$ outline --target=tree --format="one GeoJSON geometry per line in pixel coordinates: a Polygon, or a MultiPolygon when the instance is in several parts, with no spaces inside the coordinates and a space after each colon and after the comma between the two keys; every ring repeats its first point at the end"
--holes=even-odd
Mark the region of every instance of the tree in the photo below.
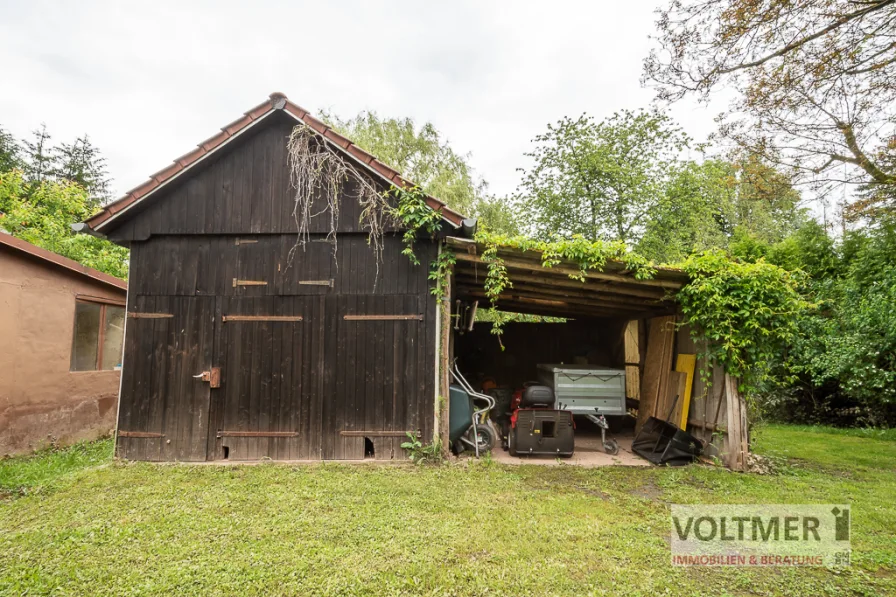
{"type": "Polygon", "coordinates": [[[382,118],[374,112],[365,111],[353,118],[345,120],[331,114],[324,114],[324,121],[358,145],[401,173],[431,195],[437,197],[459,213],[473,216],[484,197],[486,185],[474,172],[468,163],[469,156],[456,153],[433,125],[427,122],[418,128],[411,118],[382,118]]]}
{"type": "Polygon", "coordinates": [[[639,253],[659,263],[676,263],[683,260],[692,253],[715,248],[727,248],[730,224],[727,220],[736,190],[733,181],[733,169],[730,164],[720,161],[711,160],[700,164],[690,161],[683,164],[676,169],[669,184],[648,217],[644,235],[638,246],[639,253]]]}
{"type": "Polygon", "coordinates": [[[9,133],[0,127],[0,172],[6,172],[16,168],[21,168],[21,149],[13,135],[9,133]]]}
{"type": "Polygon", "coordinates": [[[0,226],[12,235],[101,271],[126,279],[128,270],[128,250],[103,239],[75,233],[71,230],[71,224],[83,221],[92,213],[89,196],[82,187],[72,182],[47,180],[39,183],[27,182],[19,169],[0,174],[0,226]]]}
{"type": "Polygon", "coordinates": [[[63,143],[55,149],[56,157],[56,164],[54,173],[57,178],[70,181],[80,185],[86,190],[90,199],[90,208],[95,209],[109,200],[109,180],[105,162],[98,149],[90,141],[86,134],[76,139],[72,144],[63,143]]]}
{"type": "Polygon", "coordinates": [[[659,200],[676,163],[679,152],[688,145],[689,139],[666,115],[657,112],[623,111],[600,123],[584,114],[577,119],[566,117],[535,138],[536,149],[526,155],[534,159],[535,165],[530,170],[523,170],[523,179],[516,200],[527,217],[532,232],[539,236],[580,234],[590,239],[636,241],[642,233],[645,218],[659,200]]]}
{"type": "Polygon", "coordinates": [[[644,82],[657,84],[660,100],[675,101],[689,94],[704,100],[715,91],[729,86],[740,92],[721,122],[720,133],[747,152],[786,169],[801,182],[810,182],[822,195],[843,182],[870,185],[878,195],[896,199],[896,44],[896,0],[765,0],[675,0],[658,14],[658,46],[645,61],[644,82]]]}
{"type": "Polygon", "coordinates": [[[28,181],[39,184],[53,175],[56,165],[56,156],[51,144],[51,135],[47,132],[45,123],[40,128],[33,131],[33,140],[24,142],[24,171],[28,181]]]}
{"type": "Polygon", "coordinates": [[[682,260],[692,253],[714,248],[728,249],[738,257],[753,260],[766,255],[770,246],[784,239],[800,227],[807,217],[804,209],[800,208],[800,196],[784,175],[751,156],[740,162],[731,163],[720,160],[707,160],[702,163],[688,162],[677,166],[663,195],[648,216],[644,235],[638,246],[641,253],[657,262],[673,263],[682,260]]]}

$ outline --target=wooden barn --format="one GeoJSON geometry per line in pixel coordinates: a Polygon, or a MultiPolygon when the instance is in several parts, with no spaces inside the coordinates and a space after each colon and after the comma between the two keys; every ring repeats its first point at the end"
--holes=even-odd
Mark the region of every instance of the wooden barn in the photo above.
{"type": "MultiPolygon", "coordinates": [[[[404,256],[400,230],[386,230],[381,261],[369,246],[354,181],[348,179],[341,191],[335,235],[331,215],[319,204],[303,224],[297,211],[287,143],[297,124],[314,131],[318,144],[347,162],[380,192],[411,185],[402,176],[280,94],[275,94],[84,223],[81,231],[106,237],[132,250],[116,448],[119,458],[156,461],[385,459],[405,458],[400,446],[410,432],[426,443],[448,435],[447,368],[463,332],[448,305],[483,301],[481,248],[461,234],[471,223],[431,196],[425,203],[441,215],[441,231],[433,237],[419,238],[414,250],[422,265],[414,265],[404,256]],[[443,307],[430,291],[429,264],[443,249],[453,251],[458,259],[443,307]]],[[[587,328],[610,366],[634,366],[633,378],[642,376],[644,355],[627,356],[622,337],[630,322],[668,315],[676,310],[667,293],[685,282],[681,272],[661,271],[654,280],[637,280],[619,264],[609,263],[605,272],[590,272],[584,283],[570,281],[563,267],[541,269],[536,257],[524,253],[504,255],[515,280],[514,290],[502,296],[502,307],[519,312],[569,317],[566,334],[575,339],[587,328]]],[[[558,340],[556,353],[541,355],[546,359],[573,358],[566,344],[558,340]]],[[[531,342],[540,342],[537,334],[564,337],[557,326],[550,331],[532,329],[531,342]]]]}

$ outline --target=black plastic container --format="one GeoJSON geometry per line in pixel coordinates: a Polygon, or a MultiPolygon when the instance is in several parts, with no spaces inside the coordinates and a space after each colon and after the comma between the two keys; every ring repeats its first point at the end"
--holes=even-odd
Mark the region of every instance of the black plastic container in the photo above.
{"type": "Polygon", "coordinates": [[[702,453],[702,444],[698,439],[668,422],[663,421],[654,417],[649,417],[632,443],[632,451],[657,465],[683,466],[692,463],[702,453]]]}
{"type": "Polygon", "coordinates": [[[509,449],[511,456],[526,455],[560,457],[567,458],[572,456],[574,452],[574,425],[572,413],[560,410],[535,408],[521,408],[515,412],[509,437],[509,449]]]}

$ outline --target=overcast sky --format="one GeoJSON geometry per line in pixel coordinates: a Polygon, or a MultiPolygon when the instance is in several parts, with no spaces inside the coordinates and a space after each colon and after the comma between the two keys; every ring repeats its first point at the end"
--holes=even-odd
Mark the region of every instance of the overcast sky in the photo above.
{"type": "MultiPolygon", "coordinates": [[[[357,2],[337,1],[245,2],[53,2],[0,0],[0,125],[22,139],[44,121],[57,143],[87,132],[106,157],[116,194],[124,193],[277,90],[315,114],[324,108],[346,117],[368,108],[386,116],[406,116],[434,123],[457,151],[470,153],[472,165],[498,196],[514,191],[533,137],[562,116],[587,112],[601,119],[622,108],[649,107],[653,92],[640,86],[641,62],[651,46],[657,0],[566,2],[488,1],[460,2],[357,2]]],[[[676,106],[672,114],[692,136],[702,139],[712,131],[717,106],[709,109],[690,104],[676,106]]]]}

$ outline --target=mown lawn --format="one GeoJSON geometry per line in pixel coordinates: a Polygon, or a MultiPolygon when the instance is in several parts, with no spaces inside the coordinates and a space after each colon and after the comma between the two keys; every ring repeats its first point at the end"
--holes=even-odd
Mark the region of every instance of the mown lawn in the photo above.
{"type": "Polygon", "coordinates": [[[826,433],[824,429],[769,426],[756,432],[757,451],[775,457],[781,468],[775,475],[746,475],[700,466],[678,469],[640,468],[504,467],[484,462],[437,467],[316,465],[203,466],[110,463],[108,441],[0,464],[0,594],[109,595],[384,595],[407,594],[470,595],[879,595],[896,594],[896,442],[886,437],[826,433]],[[675,568],[670,565],[668,503],[725,502],[852,503],[853,566],[845,570],[675,568]]]}

